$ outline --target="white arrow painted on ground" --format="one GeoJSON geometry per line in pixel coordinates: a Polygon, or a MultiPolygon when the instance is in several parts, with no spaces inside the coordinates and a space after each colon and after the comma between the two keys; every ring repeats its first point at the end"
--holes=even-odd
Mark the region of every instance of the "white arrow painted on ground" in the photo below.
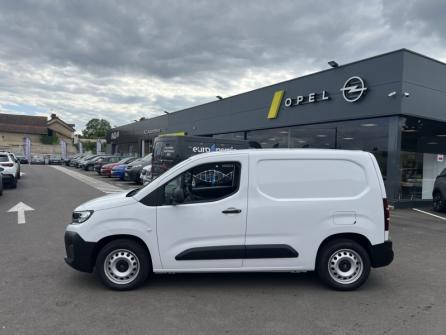
{"type": "Polygon", "coordinates": [[[22,202],[19,202],[19,203],[7,211],[10,212],[17,212],[18,214],[18,224],[25,224],[26,222],[25,215],[25,211],[31,211],[35,210],[31,207],[22,202]]]}

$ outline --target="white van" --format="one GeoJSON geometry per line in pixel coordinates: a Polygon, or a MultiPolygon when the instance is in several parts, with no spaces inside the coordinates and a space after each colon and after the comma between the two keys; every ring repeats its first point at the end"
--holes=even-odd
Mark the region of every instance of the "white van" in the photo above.
{"type": "Polygon", "coordinates": [[[372,154],[360,151],[297,149],[266,149],[208,153],[194,156],[180,163],[143,188],[126,193],[105,196],[88,202],[75,209],[72,222],[65,232],[66,262],[77,270],[91,272],[95,269],[99,277],[106,286],[119,290],[132,289],[143,283],[151,273],[255,271],[316,271],[325,283],[338,290],[352,290],[366,282],[371,267],[380,267],[390,264],[393,259],[392,243],[389,239],[389,211],[383,182],[377,162],[372,154]]]}

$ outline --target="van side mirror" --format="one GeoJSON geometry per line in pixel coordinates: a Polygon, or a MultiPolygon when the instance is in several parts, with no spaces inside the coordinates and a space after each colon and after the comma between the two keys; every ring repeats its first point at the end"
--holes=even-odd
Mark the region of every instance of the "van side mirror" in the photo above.
{"type": "Polygon", "coordinates": [[[179,204],[184,203],[184,192],[182,188],[181,187],[177,187],[174,192],[174,202],[175,204],[179,204]]]}
{"type": "Polygon", "coordinates": [[[4,168],[0,167],[0,172],[4,171],[4,168]]]}

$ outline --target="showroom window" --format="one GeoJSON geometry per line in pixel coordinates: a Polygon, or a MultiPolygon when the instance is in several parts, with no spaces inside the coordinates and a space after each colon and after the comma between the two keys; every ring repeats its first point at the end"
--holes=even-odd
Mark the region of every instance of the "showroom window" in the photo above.
{"type": "Polygon", "coordinates": [[[400,120],[401,142],[401,150],[400,163],[401,175],[399,195],[399,200],[425,200],[432,199],[432,192],[434,183],[436,178],[446,167],[446,162],[443,155],[446,155],[446,123],[411,117],[402,117],[400,120]]]}
{"type": "Polygon", "coordinates": [[[262,148],[288,148],[289,134],[289,128],[276,128],[274,129],[259,130],[251,131],[247,132],[247,140],[252,141],[259,143],[262,148]]]}

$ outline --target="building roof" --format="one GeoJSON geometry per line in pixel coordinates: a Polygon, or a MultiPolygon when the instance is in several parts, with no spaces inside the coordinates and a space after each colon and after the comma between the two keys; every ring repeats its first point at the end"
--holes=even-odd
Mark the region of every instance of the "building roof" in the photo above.
{"type": "Polygon", "coordinates": [[[50,120],[48,120],[47,125],[49,126],[52,124],[57,123],[59,124],[68,130],[68,131],[73,132],[75,131],[74,127],[76,126],[73,124],[68,124],[62,120],[55,114],[53,113],[51,116],[50,120]]]}
{"type": "Polygon", "coordinates": [[[32,116],[22,115],[8,114],[0,113],[0,131],[7,132],[21,133],[28,134],[47,134],[47,118],[44,116],[32,116]]]}

